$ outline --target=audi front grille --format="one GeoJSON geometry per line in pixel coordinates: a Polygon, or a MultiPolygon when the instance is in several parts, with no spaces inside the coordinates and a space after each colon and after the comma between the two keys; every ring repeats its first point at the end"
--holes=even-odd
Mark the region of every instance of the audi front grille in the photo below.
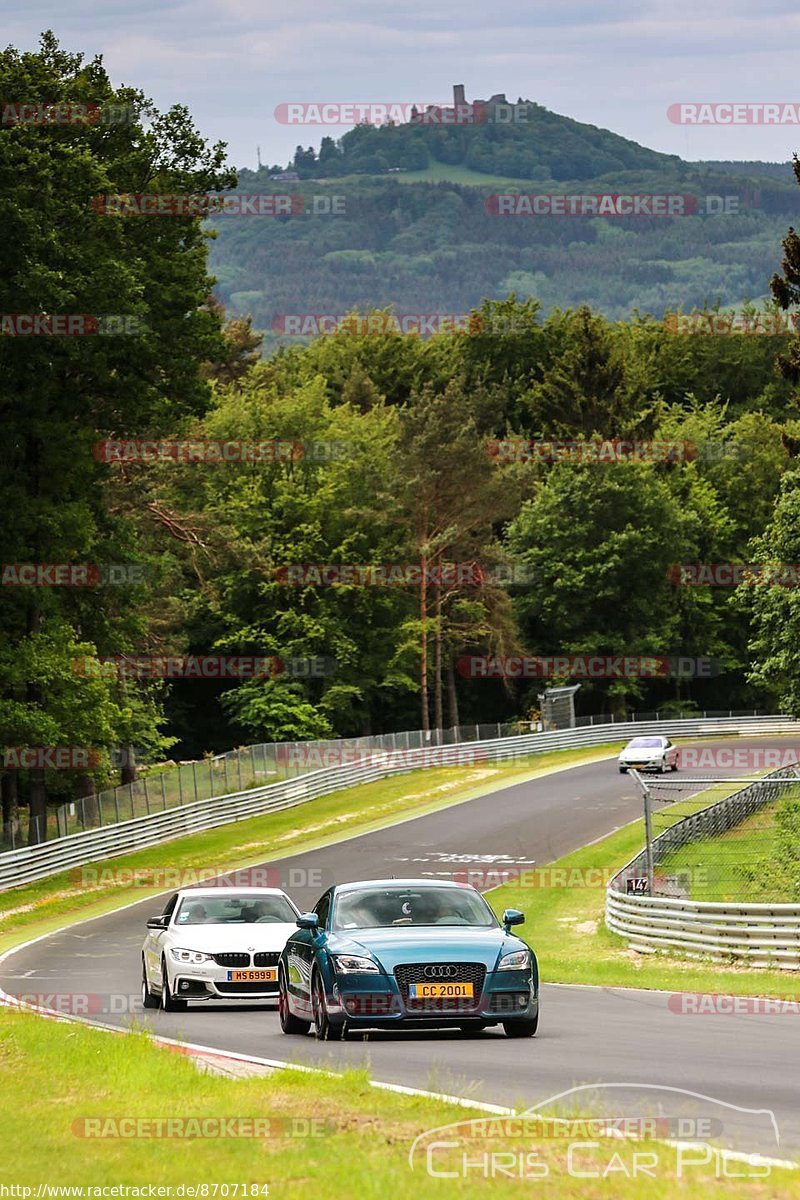
{"type": "Polygon", "coordinates": [[[486,969],[482,963],[457,962],[453,963],[436,963],[401,964],[396,967],[394,973],[407,1012],[421,1014],[469,1014],[479,1009],[486,969]],[[433,983],[445,983],[449,982],[467,982],[473,985],[473,997],[444,997],[410,998],[409,993],[411,984],[433,983]],[[437,973],[433,975],[425,973],[432,969],[437,973]],[[443,968],[447,974],[439,973],[443,968]]]}

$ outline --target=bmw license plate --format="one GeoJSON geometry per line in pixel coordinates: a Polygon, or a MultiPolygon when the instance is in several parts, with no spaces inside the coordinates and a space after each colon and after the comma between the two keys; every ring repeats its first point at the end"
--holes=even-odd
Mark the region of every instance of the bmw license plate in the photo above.
{"type": "Polygon", "coordinates": [[[409,997],[413,999],[432,998],[473,998],[473,984],[469,982],[454,982],[428,983],[412,983],[409,987],[409,997]]]}
{"type": "Polygon", "coordinates": [[[273,982],[277,980],[277,967],[272,967],[263,969],[237,970],[228,970],[227,975],[227,981],[232,982],[273,982]]]}

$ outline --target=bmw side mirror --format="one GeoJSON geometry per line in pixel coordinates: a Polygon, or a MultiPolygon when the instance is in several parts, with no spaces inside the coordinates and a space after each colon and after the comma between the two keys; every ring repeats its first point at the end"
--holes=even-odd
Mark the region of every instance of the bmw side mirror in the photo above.
{"type": "Polygon", "coordinates": [[[317,930],[319,923],[319,919],[316,913],[311,912],[300,914],[296,920],[296,925],[302,929],[317,930]]]}
{"type": "Polygon", "coordinates": [[[165,929],[169,922],[169,915],[160,914],[162,915],[155,916],[147,920],[146,925],[147,929],[165,929]]]}
{"type": "Polygon", "coordinates": [[[523,924],[525,919],[524,915],[521,911],[514,909],[507,909],[503,911],[502,921],[503,925],[507,931],[513,926],[523,924]]]}

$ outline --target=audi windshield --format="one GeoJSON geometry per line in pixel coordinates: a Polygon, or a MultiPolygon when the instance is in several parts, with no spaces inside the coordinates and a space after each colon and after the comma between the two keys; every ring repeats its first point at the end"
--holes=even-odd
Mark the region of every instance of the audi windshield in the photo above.
{"type": "Polygon", "coordinates": [[[474,891],[433,886],[409,888],[372,888],[341,893],[335,899],[332,926],[335,931],[400,926],[466,926],[488,928],[496,927],[498,922],[485,901],[474,891]]]}

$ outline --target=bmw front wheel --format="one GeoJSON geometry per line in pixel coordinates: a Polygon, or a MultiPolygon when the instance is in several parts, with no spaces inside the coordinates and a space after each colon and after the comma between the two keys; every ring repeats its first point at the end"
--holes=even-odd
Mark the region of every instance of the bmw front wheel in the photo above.
{"type": "Polygon", "coordinates": [[[144,1009],[155,1009],[159,1007],[161,1002],[159,994],[151,991],[148,980],[144,962],[142,960],[142,982],[141,986],[142,1004],[144,1009]]]}
{"type": "Polygon", "coordinates": [[[173,1012],[186,1011],[187,1007],[187,1001],[175,998],[170,989],[166,960],[162,960],[162,978],[161,1007],[166,1012],[173,1012]]]}

